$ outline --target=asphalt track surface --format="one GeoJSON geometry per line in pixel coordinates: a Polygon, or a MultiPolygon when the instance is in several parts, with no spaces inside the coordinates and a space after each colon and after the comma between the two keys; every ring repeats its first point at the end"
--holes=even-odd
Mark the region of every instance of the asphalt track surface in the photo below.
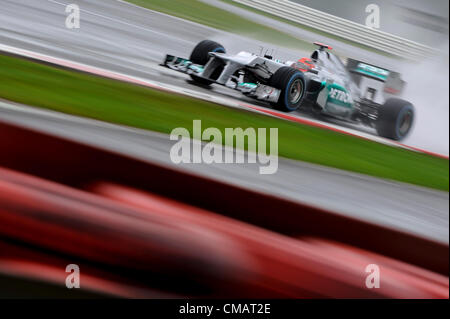
{"type": "MultiPolygon", "coordinates": [[[[445,243],[449,242],[449,195],[446,193],[294,161],[280,159],[278,172],[274,175],[258,175],[258,165],[244,164],[219,164],[215,165],[195,164],[176,166],[170,162],[169,151],[174,142],[169,140],[168,136],[59,114],[1,103],[0,120],[12,122],[144,159],[218,179],[241,186],[303,202],[334,211],[341,214],[409,232],[445,243]]],[[[17,0],[0,0],[0,43],[41,53],[134,76],[188,88],[211,94],[209,90],[191,86],[183,75],[177,76],[159,69],[158,64],[167,52],[188,56],[191,49],[199,41],[206,38],[220,41],[230,51],[245,50],[259,52],[260,42],[247,39],[117,1],[17,0]],[[77,30],[65,29],[65,4],[78,3],[81,9],[81,28],[77,30]]],[[[277,55],[286,60],[297,59],[299,55],[305,53],[279,49],[277,55]]],[[[228,96],[235,94],[224,88],[214,88],[213,94],[228,96]]],[[[356,50],[353,55],[357,58],[368,53],[356,50]]]]}

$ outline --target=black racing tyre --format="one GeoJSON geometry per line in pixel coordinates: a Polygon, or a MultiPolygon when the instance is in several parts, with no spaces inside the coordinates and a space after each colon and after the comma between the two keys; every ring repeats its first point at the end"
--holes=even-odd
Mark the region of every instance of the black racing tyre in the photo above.
{"type": "MultiPolygon", "coordinates": [[[[211,52],[226,53],[225,48],[220,44],[216,42],[209,40],[204,40],[199,43],[196,46],[193,50],[190,57],[190,61],[195,64],[204,65],[208,62],[210,57],[209,54],[211,52]]],[[[208,85],[214,82],[196,76],[191,74],[191,77],[194,81],[204,85],[208,85]]]]}
{"type": "Polygon", "coordinates": [[[415,112],[414,111],[414,106],[410,102],[396,98],[391,98],[378,108],[378,118],[376,124],[376,130],[380,136],[399,141],[406,137],[410,131],[414,123],[415,112]]]}
{"type": "Polygon", "coordinates": [[[271,78],[268,85],[281,90],[280,96],[278,102],[274,103],[273,104],[275,108],[281,111],[287,112],[291,112],[296,110],[300,107],[306,91],[305,79],[302,72],[298,70],[291,67],[286,66],[278,69],[275,73],[271,78]]]}

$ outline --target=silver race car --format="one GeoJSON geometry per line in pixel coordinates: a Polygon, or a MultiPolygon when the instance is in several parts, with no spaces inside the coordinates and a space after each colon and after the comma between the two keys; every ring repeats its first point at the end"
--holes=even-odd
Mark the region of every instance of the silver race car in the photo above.
{"type": "Polygon", "coordinates": [[[234,55],[227,54],[224,46],[209,40],[204,40],[194,48],[189,59],[167,55],[163,65],[168,68],[189,74],[195,82],[204,85],[219,84],[238,91],[249,97],[268,102],[279,110],[287,112],[309,108],[316,116],[327,116],[354,123],[359,123],[375,128],[379,135],[394,140],[401,140],[408,134],[413,124],[414,116],[414,108],[412,104],[396,97],[402,93],[405,84],[398,73],[350,58],[345,65],[332,51],[331,47],[320,43],[314,43],[318,47],[309,58],[283,62],[268,55],[258,55],[244,51],[234,55]]]}

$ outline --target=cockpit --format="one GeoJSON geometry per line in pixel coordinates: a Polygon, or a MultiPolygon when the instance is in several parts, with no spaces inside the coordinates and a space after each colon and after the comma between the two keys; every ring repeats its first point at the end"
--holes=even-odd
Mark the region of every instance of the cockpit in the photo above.
{"type": "Polygon", "coordinates": [[[314,63],[319,63],[324,60],[328,60],[330,59],[330,55],[328,51],[317,49],[311,54],[311,58],[314,63]]]}
{"type": "Polygon", "coordinates": [[[314,43],[320,47],[311,54],[311,59],[316,66],[320,68],[325,68],[330,71],[334,70],[340,73],[346,73],[346,69],[345,66],[339,58],[335,55],[329,52],[328,50],[331,50],[331,47],[318,43],[314,43]]]}

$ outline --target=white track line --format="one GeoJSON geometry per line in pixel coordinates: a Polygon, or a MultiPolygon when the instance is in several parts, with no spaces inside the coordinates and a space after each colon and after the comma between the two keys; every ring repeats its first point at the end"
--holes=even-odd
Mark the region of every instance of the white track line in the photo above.
{"type": "MultiPolygon", "coordinates": [[[[235,108],[239,108],[303,124],[322,128],[376,142],[392,146],[399,147],[423,153],[442,158],[448,159],[448,156],[431,152],[386,139],[348,128],[344,128],[339,126],[310,119],[295,116],[259,106],[243,102],[236,99],[226,97],[222,97],[212,94],[207,94],[177,86],[132,76],[76,62],[47,55],[11,46],[0,44],[0,51],[6,52],[61,66],[117,80],[123,81],[173,93],[180,94],[207,101],[235,108]]],[[[53,2],[53,0],[47,0],[53,2]]]]}

